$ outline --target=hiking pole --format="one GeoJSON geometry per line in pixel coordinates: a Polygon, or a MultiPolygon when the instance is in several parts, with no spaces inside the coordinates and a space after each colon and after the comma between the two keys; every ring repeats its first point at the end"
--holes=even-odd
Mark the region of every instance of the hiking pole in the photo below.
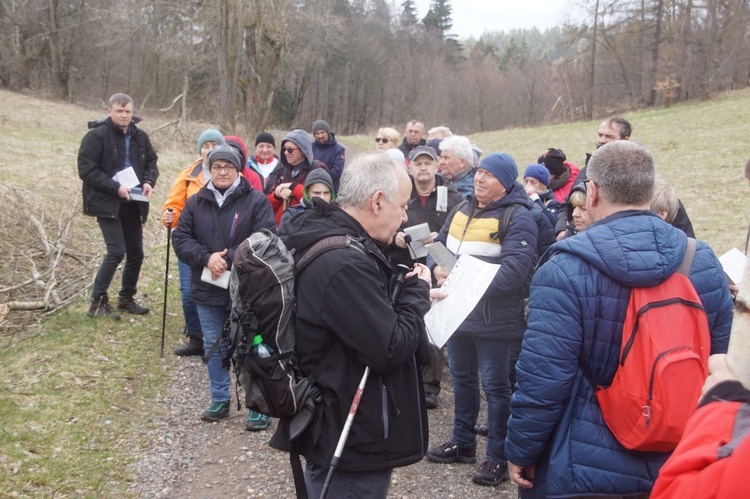
{"type": "MultiPolygon", "coordinates": [[[[167,223],[167,239],[166,262],[164,285],[164,292],[163,309],[162,320],[161,343],[161,350],[160,357],[164,358],[165,329],[167,305],[168,277],[171,240],[171,234],[172,222],[167,223]]],[[[168,211],[172,212],[172,209],[168,207],[168,211]]]]}
{"type": "Polygon", "coordinates": [[[357,389],[341,434],[331,461],[328,473],[321,492],[320,499],[325,499],[329,488],[334,471],[342,454],[351,427],[361,399],[362,394],[366,384],[370,371],[369,366],[366,366],[364,372],[357,389]]]}

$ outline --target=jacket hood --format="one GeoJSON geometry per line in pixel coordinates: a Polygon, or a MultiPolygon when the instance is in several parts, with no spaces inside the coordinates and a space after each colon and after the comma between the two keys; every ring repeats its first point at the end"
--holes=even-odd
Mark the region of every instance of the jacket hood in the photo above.
{"type": "MultiPolygon", "coordinates": [[[[300,129],[296,129],[289,132],[283,139],[280,146],[283,148],[285,142],[290,141],[300,148],[307,161],[308,165],[312,165],[314,157],[312,143],[306,131],[300,129]]],[[[288,166],[285,155],[282,150],[281,161],[283,164],[288,166]]]]}
{"type": "Polygon", "coordinates": [[[549,256],[559,252],[566,252],[576,255],[610,278],[624,286],[631,287],[650,287],[661,283],[676,271],[684,256],[687,236],[680,230],[675,228],[663,221],[651,211],[629,210],[614,214],[589,226],[585,231],[555,244],[545,255],[549,256]]]}
{"type": "Polygon", "coordinates": [[[339,235],[349,235],[362,238],[369,238],[364,229],[354,218],[333,203],[329,204],[318,198],[313,198],[312,207],[299,216],[295,217],[289,221],[287,246],[299,252],[305,250],[323,238],[339,235]]]}
{"type": "Polygon", "coordinates": [[[335,200],[335,191],[331,177],[327,171],[323,168],[316,168],[309,173],[304,184],[304,191],[303,201],[307,206],[311,206],[311,199],[309,195],[309,187],[316,183],[321,183],[327,186],[331,192],[331,201],[335,200]]]}

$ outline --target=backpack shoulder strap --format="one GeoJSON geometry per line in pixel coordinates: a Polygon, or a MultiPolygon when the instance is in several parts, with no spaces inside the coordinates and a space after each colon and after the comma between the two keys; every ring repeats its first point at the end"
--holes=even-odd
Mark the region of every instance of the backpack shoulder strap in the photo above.
{"type": "Polygon", "coordinates": [[[514,203],[506,207],[503,212],[503,216],[499,220],[497,236],[498,241],[502,244],[504,240],[510,226],[512,222],[513,217],[521,205],[516,203],[514,203]]]}
{"type": "Polygon", "coordinates": [[[696,250],[696,239],[688,237],[687,240],[685,253],[682,261],[676,272],[686,276],[689,276],[690,271],[694,258],[696,250]]]}
{"type": "Polygon", "coordinates": [[[339,235],[324,238],[312,245],[300,258],[295,265],[297,272],[302,271],[313,260],[321,254],[333,249],[352,247],[364,253],[364,247],[352,237],[347,235],[339,235]]]}

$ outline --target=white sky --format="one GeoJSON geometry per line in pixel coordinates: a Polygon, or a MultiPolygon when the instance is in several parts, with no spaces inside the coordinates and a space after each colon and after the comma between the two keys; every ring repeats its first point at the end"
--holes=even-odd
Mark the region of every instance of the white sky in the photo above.
{"type": "MultiPolygon", "coordinates": [[[[477,39],[486,31],[508,31],[512,29],[519,29],[536,27],[541,31],[554,26],[562,24],[571,6],[569,0],[451,0],[453,26],[451,32],[462,39],[472,36],[477,39]]],[[[421,21],[429,9],[430,0],[415,0],[418,12],[418,17],[421,21]]],[[[397,8],[400,12],[401,0],[395,0],[397,8]]]]}

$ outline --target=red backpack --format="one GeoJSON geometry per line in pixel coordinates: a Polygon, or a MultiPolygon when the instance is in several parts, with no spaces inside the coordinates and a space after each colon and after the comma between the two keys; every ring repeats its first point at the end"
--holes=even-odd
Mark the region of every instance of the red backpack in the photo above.
{"type": "Polygon", "coordinates": [[[638,451],[671,451],[676,447],[689,417],[696,409],[703,384],[708,374],[707,363],[710,350],[710,335],[707,316],[697,293],[688,277],[695,250],[696,241],[689,237],[686,252],[679,269],[664,282],[654,287],[632,289],[623,327],[619,366],[610,386],[606,388],[598,386],[586,375],[593,385],[605,422],[618,440],[625,448],[638,451]]]}

